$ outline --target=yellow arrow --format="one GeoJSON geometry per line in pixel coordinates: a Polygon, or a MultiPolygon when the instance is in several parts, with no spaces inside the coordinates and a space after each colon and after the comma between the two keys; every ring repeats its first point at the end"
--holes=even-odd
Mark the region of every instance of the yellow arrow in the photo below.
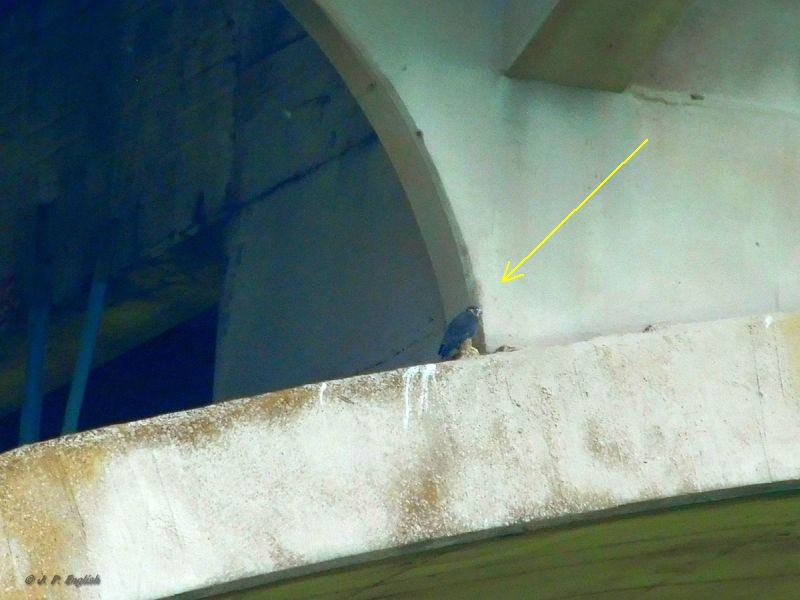
{"type": "Polygon", "coordinates": [[[507,262],[501,282],[507,282],[526,276],[522,273],[513,274],[544,245],[552,235],[558,231],[561,226],[583,207],[586,202],[594,196],[596,192],[602,188],[604,184],[612,178],[620,168],[626,164],[649,140],[647,137],[635,150],[612,171],[603,181],[546,236],[541,240],[533,250],[518,263],[514,268],[509,271],[510,265],[510,261],[507,262]]]}

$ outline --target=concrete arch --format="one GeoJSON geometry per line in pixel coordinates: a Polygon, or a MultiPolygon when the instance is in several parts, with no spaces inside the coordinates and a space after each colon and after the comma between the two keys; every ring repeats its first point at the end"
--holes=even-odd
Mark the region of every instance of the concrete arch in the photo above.
{"type": "Polygon", "coordinates": [[[244,208],[232,221],[226,235],[228,266],[221,305],[215,369],[214,398],[218,400],[242,397],[307,383],[437,361],[436,351],[447,321],[474,299],[469,282],[471,272],[455,219],[449,214],[442,187],[422,139],[396,96],[382,86],[330,22],[323,19],[321,42],[277,1],[268,4],[254,3],[251,14],[242,16],[242,55],[235,94],[239,101],[232,126],[237,141],[231,180],[244,208]],[[254,65],[248,48],[268,32],[277,40],[273,57],[254,65]],[[270,22],[263,15],[268,6],[274,11],[270,22]],[[330,56],[346,66],[337,69],[330,56]],[[331,50],[331,38],[339,44],[331,50]]]}
{"type": "MultiPolygon", "coordinates": [[[[314,39],[278,0],[225,3],[194,11],[178,3],[144,2],[134,10],[87,11],[53,0],[26,8],[1,23],[6,44],[28,54],[10,58],[31,69],[24,93],[1,98],[8,131],[16,132],[12,151],[0,158],[0,187],[9,192],[0,210],[14,212],[14,226],[0,229],[0,288],[8,287],[15,274],[26,272],[12,247],[17,214],[29,199],[61,197],[54,205],[57,219],[69,224],[68,249],[56,257],[54,306],[81,294],[80,284],[93,269],[88,242],[111,196],[122,223],[114,272],[135,267],[143,256],[159,256],[178,242],[193,240],[208,253],[191,266],[204,275],[190,291],[179,290],[153,309],[163,320],[142,311],[135,334],[126,334],[126,349],[217,303],[221,303],[215,372],[244,380],[276,360],[301,365],[292,379],[274,378],[269,384],[288,386],[382,368],[433,362],[445,321],[472,300],[465,247],[450,215],[434,168],[400,103],[380,92],[385,109],[367,92],[368,68],[340,67],[361,106],[314,39]],[[231,273],[244,259],[238,283],[254,273],[255,281],[230,312],[231,273]],[[236,239],[245,224],[251,243],[244,251],[236,239]],[[97,64],[80,60],[83,55],[99,57],[97,64]],[[97,86],[106,94],[98,105],[97,86]],[[376,124],[383,146],[368,122],[376,124]],[[257,286],[273,290],[268,298],[257,286]],[[341,250],[339,263],[330,259],[341,250]]],[[[7,391],[14,397],[24,380],[24,353],[17,353],[7,391]]],[[[68,380],[73,363],[71,352],[59,352],[58,378],[59,385],[68,380]]],[[[253,385],[244,390],[233,384],[221,397],[258,393],[276,387],[253,385]]],[[[72,347],[71,327],[59,326],[58,347],[72,347]]],[[[14,296],[0,290],[0,327],[14,296]]],[[[316,35],[332,56],[324,35],[316,35]]]]}
{"type": "Polygon", "coordinates": [[[284,5],[314,39],[343,79],[376,132],[396,171],[411,206],[430,256],[438,284],[445,315],[451,316],[477,300],[478,293],[468,251],[433,161],[425,145],[424,133],[418,129],[404,103],[391,84],[370,61],[353,36],[349,35],[345,27],[315,1],[297,0],[282,0],[284,5]]]}
{"type": "MultiPolygon", "coordinates": [[[[441,184],[447,213],[469,253],[471,287],[483,308],[483,335],[488,351],[504,345],[520,347],[572,342],[612,333],[640,331],[650,324],[701,321],[775,310],[796,310],[800,291],[790,265],[799,251],[791,230],[800,215],[789,191],[797,180],[797,96],[795,79],[779,69],[773,57],[796,53],[796,38],[788,31],[798,15],[776,0],[757,10],[745,2],[724,5],[708,0],[693,2],[622,93],[511,78],[499,67],[505,10],[517,4],[503,0],[313,1],[286,0],[346,78],[396,161],[406,159],[408,122],[424,130],[423,154],[441,184]],[[525,279],[503,282],[504,266],[516,264],[646,137],[651,142],[523,268],[525,279]],[[719,34],[721,21],[747,33],[758,53],[719,34]],[[724,198],[723,215],[708,212],[699,198],[724,198]],[[373,90],[360,62],[368,61],[380,75],[373,90]],[[398,110],[411,116],[393,128],[389,122],[398,110]],[[711,61],[698,60],[712,39],[711,61]],[[776,241],[767,253],[764,239],[776,241]],[[720,239],[731,246],[721,253],[720,239]]],[[[416,173],[399,163],[399,170],[407,186],[416,173]]]]}

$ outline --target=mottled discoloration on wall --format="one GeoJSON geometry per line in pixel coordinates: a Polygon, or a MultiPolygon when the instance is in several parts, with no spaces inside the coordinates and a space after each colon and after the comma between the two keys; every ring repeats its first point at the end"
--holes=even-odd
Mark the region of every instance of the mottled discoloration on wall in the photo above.
{"type": "Polygon", "coordinates": [[[394,600],[480,600],[487,598],[528,599],[534,590],[536,600],[561,600],[567,598],[606,598],[636,600],[649,595],[664,600],[681,600],[719,597],[794,599],[799,579],[796,556],[800,529],[795,517],[800,500],[800,493],[749,497],[732,501],[707,503],[678,510],[658,511],[528,532],[522,532],[445,549],[435,549],[379,561],[219,596],[218,600],[261,600],[266,597],[284,600],[364,600],[368,598],[390,598],[394,600]]]}
{"type": "Polygon", "coordinates": [[[629,443],[625,438],[625,432],[621,431],[613,432],[607,429],[595,419],[589,419],[586,424],[586,445],[590,452],[598,459],[610,465],[616,465],[622,467],[630,466],[632,459],[630,450],[626,447],[629,443]]]}
{"type": "MultiPolygon", "coordinates": [[[[76,498],[96,484],[109,460],[109,456],[127,444],[125,437],[110,431],[100,431],[30,446],[21,451],[0,456],[0,535],[5,539],[0,545],[0,581],[16,580],[22,582],[30,574],[51,576],[61,573],[83,574],[88,560],[84,516],[85,506],[81,507],[76,498]]],[[[62,586],[40,588],[23,585],[15,588],[0,583],[4,598],[73,598],[75,593],[74,588],[66,589],[62,586]]]]}
{"type": "Polygon", "coordinates": [[[429,532],[435,532],[434,537],[444,537],[458,532],[449,520],[445,500],[445,492],[446,480],[432,467],[423,467],[420,472],[401,475],[395,500],[397,504],[397,518],[398,524],[393,536],[396,545],[400,546],[422,539],[429,532]]]}
{"type": "MultiPolygon", "coordinates": [[[[11,247],[14,236],[31,245],[32,201],[53,200],[54,224],[46,234],[54,260],[54,313],[50,323],[54,345],[46,357],[44,390],[65,385],[74,366],[86,289],[94,259],[93,236],[105,236],[101,218],[113,213],[121,222],[113,253],[114,273],[95,355],[96,365],[217,303],[221,303],[214,396],[222,400],[328,379],[433,360],[446,315],[418,221],[391,164],[355,97],[315,42],[277,0],[224,0],[196,7],[184,2],[140,1],[136,10],[104,6],[95,11],[75,6],[71,12],[60,0],[43,0],[0,15],[0,45],[21,53],[20,91],[0,90],[0,142],[0,191],[0,245],[0,329],[12,322],[14,331],[0,347],[0,397],[0,414],[20,403],[24,374],[25,319],[12,285],[32,270],[14,264],[32,252],[11,247]],[[205,237],[223,230],[232,260],[226,265],[220,256],[204,256],[195,269],[162,272],[160,264],[140,270],[123,282],[123,270],[186,241],[205,237]],[[42,17],[58,6],[64,13],[46,36],[42,17]],[[191,281],[206,266],[216,270],[216,282],[191,281]],[[327,302],[321,297],[347,295],[349,302],[327,302]],[[167,286],[185,298],[158,295],[167,286]],[[227,269],[226,292],[220,301],[221,278],[227,269]],[[82,55],[92,56],[92,69],[81,63],[82,55]],[[14,43],[20,27],[31,34],[14,43]],[[339,351],[328,352],[334,338],[339,351]],[[66,306],[77,309],[63,318],[66,306]],[[37,186],[22,185],[32,177],[37,186]]],[[[448,281],[464,279],[460,268],[449,270],[448,281]]],[[[441,244],[445,231],[429,234],[441,244]]]]}
{"type": "Polygon", "coordinates": [[[309,409],[312,401],[317,400],[317,394],[312,385],[275,392],[267,395],[238,400],[227,404],[221,409],[214,406],[199,410],[168,414],[158,418],[130,423],[119,431],[130,442],[141,439],[143,435],[149,444],[161,447],[169,446],[182,451],[191,452],[206,448],[211,444],[217,443],[221,437],[238,423],[258,424],[264,427],[287,427],[294,421],[302,417],[303,412],[309,409]]]}
{"type": "MultiPolygon", "coordinates": [[[[414,545],[431,546],[452,543],[474,533],[513,525],[518,532],[601,510],[623,510],[633,503],[653,503],[692,492],[713,495],[722,489],[800,480],[800,405],[797,388],[790,383],[789,355],[796,350],[797,314],[771,316],[698,324],[543,349],[531,349],[310,385],[89,432],[0,454],[0,594],[22,594],[27,572],[70,570],[101,573],[103,587],[85,589],[83,596],[115,599],[163,596],[252,577],[282,578],[288,568],[313,570],[318,563],[414,545]]],[[[690,558],[675,569],[693,569],[690,558]]],[[[689,546],[675,552],[695,553],[689,546]]]]}

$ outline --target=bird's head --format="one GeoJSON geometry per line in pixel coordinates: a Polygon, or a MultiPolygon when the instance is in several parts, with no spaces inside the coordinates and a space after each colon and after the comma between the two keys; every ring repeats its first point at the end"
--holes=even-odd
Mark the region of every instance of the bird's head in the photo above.
{"type": "Polygon", "coordinates": [[[482,309],[480,307],[476,306],[469,306],[466,310],[477,318],[480,318],[482,313],[482,309]]]}

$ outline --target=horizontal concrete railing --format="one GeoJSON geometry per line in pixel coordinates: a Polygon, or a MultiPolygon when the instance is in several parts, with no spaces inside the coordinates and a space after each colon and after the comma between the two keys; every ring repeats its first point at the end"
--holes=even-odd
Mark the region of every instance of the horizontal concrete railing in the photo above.
{"type": "Polygon", "coordinates": [[[92,431],[18,449],[0,456],[0,595],[4,598],[156,598],[191,590],[216,589],[244,578],[280,579],[286,569],[313,569],[315,564],[395,547],[524,522],[542,523],[583,513],[694,493],[800,479],[800,313],[686,325],[639,334],[606,337],[566,346],[527,350],[322,383],[92,431]],[[76,587],[49,583],[53,576],[100,576],[100,583],[76,587]],[[30,576],[50,578],[47,585],[25,584],[30,576]]]}

